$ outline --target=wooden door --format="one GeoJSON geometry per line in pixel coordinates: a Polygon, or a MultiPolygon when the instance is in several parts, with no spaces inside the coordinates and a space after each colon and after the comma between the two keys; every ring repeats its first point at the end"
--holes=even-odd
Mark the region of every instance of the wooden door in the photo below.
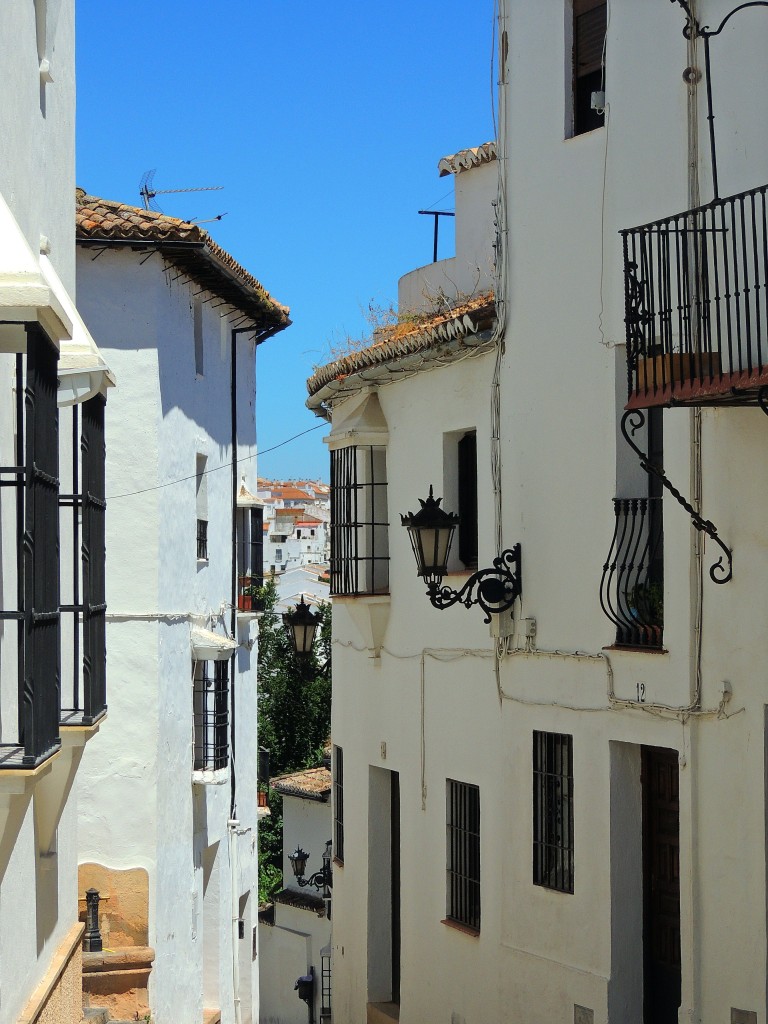
{"type": "Polygon", "coordinates": [[[644,917],[643,939],[644,949],[644,1024],[677,1024],[681,995],[679,808],[679,782],[678,753],[672,750],[644,747],[642,770],[643,805],[644,917]]]}

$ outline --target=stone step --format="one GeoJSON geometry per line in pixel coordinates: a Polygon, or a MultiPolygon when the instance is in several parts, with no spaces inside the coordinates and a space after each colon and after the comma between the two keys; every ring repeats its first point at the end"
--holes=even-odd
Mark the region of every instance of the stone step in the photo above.
{"type": "Polygon", "coordinates": [[[94,1007],[84,1009],[84,1024],[109,1024],[110,1019],[108,1010],[106,1008],[94,1007]]]}

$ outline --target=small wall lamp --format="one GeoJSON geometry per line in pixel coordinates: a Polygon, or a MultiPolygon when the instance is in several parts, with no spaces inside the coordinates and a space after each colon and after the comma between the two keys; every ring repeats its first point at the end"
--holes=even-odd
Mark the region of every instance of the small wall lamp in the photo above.
{"type": "Polygon", "coordinates": [[[293,854],[289,854],[289,860],[298,884],[302,888],[310,885],[315,887],[318,891],[322,889],[322,897],[325,903],[327,917],[330,921],[331,911],[332,865],[332,840],[327,840],[322,857],[322,867],[305,879],[304,875],[306,865],[310,855],[298,846],[293,854]]]}
{"type": "Polygon", "coordinates": [[[476,571],[458,591],[442,585],[442,579],[447,573],[447,563],[454,532],[459,524],[459,516],[440,508],[441,497],[435,500],[431,484],[427,500],[419,499],[421,507],[418,512],[401,515],[402,525],[407,528],[417,563],[417,572],[426,582],[428,595],[432,605],[441,611],[460,602],[468,608],[477,603],[485,614],[485,622],[490,623],[492,614],[499,614],[511,608],[522,592],[520,543],[506,550],[493,560],[492,567],[476,571]]]}

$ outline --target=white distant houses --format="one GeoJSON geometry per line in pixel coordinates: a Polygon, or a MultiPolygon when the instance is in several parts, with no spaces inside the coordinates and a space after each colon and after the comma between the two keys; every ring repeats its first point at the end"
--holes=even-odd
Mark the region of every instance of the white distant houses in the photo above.
{"type": "Polygon", "coordinates": [[[294,481],[272,481],[259,478],[257,495],[264,505],[264,560],[265,574],[275,574],[280,608],[293,606],[304,594],[305,601],[315,603],[329,599],[328,572],[330,552],[330,487],[319,481],[302,480],[294,481]]]}

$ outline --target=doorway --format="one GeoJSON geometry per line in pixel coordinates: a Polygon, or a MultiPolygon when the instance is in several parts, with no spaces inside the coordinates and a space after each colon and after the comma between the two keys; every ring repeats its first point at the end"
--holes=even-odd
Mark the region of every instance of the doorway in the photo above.
{"type": "Polygon", "coordinates": [[[644,1024],[677,1024],[681,994],[679,811],[679,776],[678,755],[676,751],[663,748],[642,747],[643,844],[643,950],[644,1024]]]}
{"type": "Polygon", "coordinates": [[[395,1009],[400,1001],[401,940],[400,859],[400,786],[399,773],[372,767],[369,775],[368,928],[368,1004],[384,1004],[395,1009]]]}

